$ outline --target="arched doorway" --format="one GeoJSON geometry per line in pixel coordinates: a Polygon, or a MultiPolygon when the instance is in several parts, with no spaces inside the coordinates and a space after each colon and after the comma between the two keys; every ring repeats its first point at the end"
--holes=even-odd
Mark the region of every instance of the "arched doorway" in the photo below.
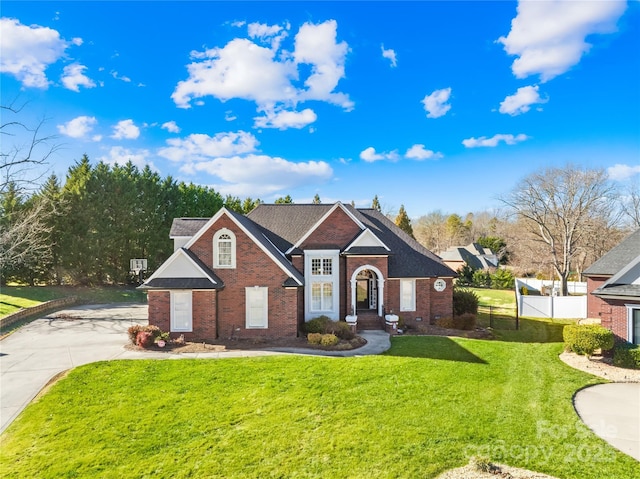
{"type": "Polygon", "coordinates": [[[376,310],[377,308],[378,293],[377,280],[377,275],[371,270],[366,269],[359,272],[356,278],[356,311],[376,310]]]}
{"type": "Polygon", "coordinates": [[[384,285],[385,281],[381,271],[373,265],[364,265],[357,268],[353,273],[350,280],[351,286],[351,301],[350,314],[357,314],[357,310],[363,312],[369,311],[376,312],[378,316],[382,316],[383,312],[384,292],[384,285]]]}

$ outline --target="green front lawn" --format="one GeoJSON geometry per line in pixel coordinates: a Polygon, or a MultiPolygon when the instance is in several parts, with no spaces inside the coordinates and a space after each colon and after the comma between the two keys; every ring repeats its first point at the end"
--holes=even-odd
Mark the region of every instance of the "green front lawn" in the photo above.
{"type": "Polygon", "coordinates": [[[557,359],[562,345],[471,340],[454,337],[395,337],[387,355],[349,358],[286,356],[219,360],[119,361],[96,363],[75,369],[21,415],[1,437],[0,459],[3,477],[206,478],[330,477],[343,478],[430,478],[449,468],[466,464],[471,455],[488,455],[494,461],[544,472],[566,479],[637,477],[637,462],[608,446],[583,426],[572,407],[572,396],[580,387],[598,382],[596,378],[569,368],[557,359]]]}

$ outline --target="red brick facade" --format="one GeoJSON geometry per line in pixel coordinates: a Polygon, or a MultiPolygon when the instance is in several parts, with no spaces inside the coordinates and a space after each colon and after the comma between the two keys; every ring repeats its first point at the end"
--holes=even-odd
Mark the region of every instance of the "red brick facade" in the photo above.
{"type": "MultiPolygon", "coordinates": [[[[294,337],[298,335],[304,322],[305,308],[304,287],[283,287],[284,282],[290,279],[290,272],[286,272],[228,213],[222,213],[206,231],[199,233],[189,250],[217,275],[224,285],[223,289],[197,290],[192,291],[192,333],[175,332],[173,336],[184,334],[186,340],[213,340],[219,338],[280,337],[294,337]],[[254,287],[268,288],[268,328],[247,328],[246,289],[254,287]],[[214,264],[214,235],[223,228],[235,234],[235,268],[216,268],[214,264]]],[[[427,322],[433,319],[452,315],[452,279],[448,277],[446,290],[438,293],[433,287],[434,278],[416,278],[416,312],[400,312],[400,283],[398,279],[388,278],[388,256],[339,256],[339,315],[341,319],[351,313],[351,280],[356,270],[364,266],[377,269],[384,279],[384,295],[377,298],[388,314],[391,310],[401,315],[405,321],[414,323],[416,316],[427,322]]],[[[361,233],[361,229],[342,208],[338,208],[302,242],[301,250],[342,250],[361,233]]],[[[157,325],[164,331],[171,331],[171,292],[167,290],[152,289],[148,291],[149,313],[149,323],[157,325]]],[[[291,257],[292,264],[303,276],[305,263],[303,254],[291,257]]]]}
{"type": "MultiPolygon", "coordinates": [[[[640,302],[630,300],[610,299],[601,298],[592,294],[588,294],[587,305],[587,314],[588,318],[600,319],[602,326],[611,330],[616,337],[629,341],[628,332],[628,313],[627,304],[640,304],[640,302]]],[[[591,276],[587,278],[587,290],[591,292],[603,285],[610,277],[601,277],[591,276]]]]}

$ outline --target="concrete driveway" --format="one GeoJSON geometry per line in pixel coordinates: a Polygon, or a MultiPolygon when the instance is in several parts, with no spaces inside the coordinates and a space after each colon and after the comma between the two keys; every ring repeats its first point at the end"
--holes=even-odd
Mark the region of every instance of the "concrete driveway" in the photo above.
{"type": "Polygon", "coordinates": [[[96,306],[83,306],[57,312],[27,324],[0,342],[0,433],[4,430],[49,381],[58,373],[80,365],[102,360],[116,359],[128,352],[123,347],[127,340],[127,328],[134,324],[147,324],[147,304],[113,304],[96,306]]]}
{"type": "Polygon", "coordinates": [[[640,383],[611,383],[592,386],[579,391],[574,397],[574,405],[577,412],[586,425],[598,435],[619,450],[640,461],[640,383]]]}

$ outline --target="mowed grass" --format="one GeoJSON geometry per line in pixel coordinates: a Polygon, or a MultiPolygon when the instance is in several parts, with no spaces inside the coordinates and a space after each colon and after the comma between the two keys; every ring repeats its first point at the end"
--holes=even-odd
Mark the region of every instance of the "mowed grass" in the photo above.
{"type": "Polygon", "coordinates": [[[347,358],[284,356],[217,360],[117,361],[92,364],[75,369],[23,412],[1,437],[0,460],[3,478],[57,478],[80,477],[125,478],[431,478],[450,468],[466,464],[472,455],[483,454],[495,461],[547,473],[566,479],[638,478],[638,463],[607,445],[582,425],[572,406],[573,393],[598,379],[570,368],[558,360],[561,344],[517,343],[460,339],[454,337],[395,337],[387,355],[347,358]]]}
{"type": "Polygon", "coordinates": [[[123,302],[142,302],[146,300],[145,294],[133,287],[105,286],[97,287],[47,286],[3,286],[0,290],[0,318],[24,308],[35,306],[43,302],[71,296],[76,296],[82,302],[86,303],[101,304],[123,302]]]}

